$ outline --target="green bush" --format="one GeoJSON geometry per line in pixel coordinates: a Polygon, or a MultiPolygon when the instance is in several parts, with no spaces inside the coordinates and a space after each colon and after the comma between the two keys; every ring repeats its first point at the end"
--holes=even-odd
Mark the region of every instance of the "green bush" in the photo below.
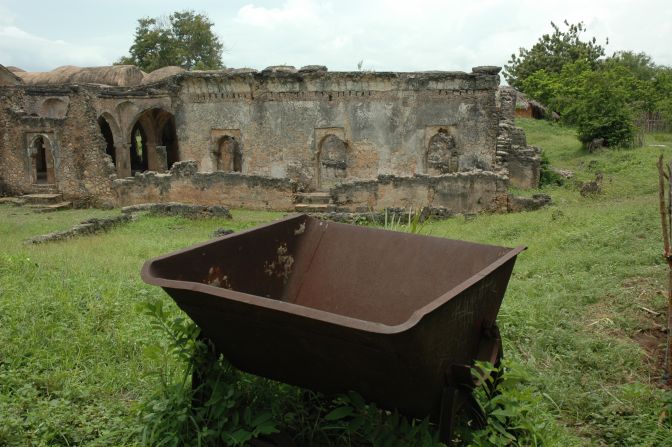
{"type": "Polygon", "coordinates": [[[540,169],[540,176],[539,187],[542,188],[545,186],[562,186],[564,183],[564,178],[556,172],[551,168],[550,162],[546,154],[542,152],[541,156],[540,169]]]}
{"type": "Polygon", "coordinates": [[[597,139],[601,139],[604,146],[613,147],[633,145],[637,128],[634,121],[636,107],[633,101],[633,91],[637,90],[639,82],[627,69],[621,66],[607,66],[594,70],[584,60],[564,66],[559,74],[539,70],[522,82],[523,90],[543,102],[552,109],[559,112],[564,123],[576,126],[580,141],[586,146],[597,139]]]}

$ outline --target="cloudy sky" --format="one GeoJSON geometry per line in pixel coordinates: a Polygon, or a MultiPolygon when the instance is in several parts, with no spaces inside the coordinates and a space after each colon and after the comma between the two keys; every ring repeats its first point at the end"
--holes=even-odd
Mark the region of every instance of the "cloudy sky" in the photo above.
{"type": "Polygon", "coordinates": [[[620,50],[645,51],[659,64],[672,65],[672,0],[606,1],[578,0],[547,1],[539,0],[403,0],[193,0],[189,2],[170,0],[115,0],[107,2],[92,0],[0,0],[0,64],[19,67],[29,71],[47,71],[62,65],[94,66],[107,65],[127,53],[132,41],[138,18],[165,15],[176,10],[190,9],[207,14],[215,24],[215,30],[226,46],[224,61],[228,67],[249,67],[261,69],[267,66],[285,64],[297,66],[312,64],[327,65],[330,70],[355,70],[360,60],[364,68],[379,71],[468,70],[477,65],[503,65],[520,46],[530,48],[542,34],[551,32],[550,22],[561,23],[566,19],[571,22],[584,21],[588,28],[587,36],[595,36],[602,45],[609,38],[608,53],[620,50]]]}

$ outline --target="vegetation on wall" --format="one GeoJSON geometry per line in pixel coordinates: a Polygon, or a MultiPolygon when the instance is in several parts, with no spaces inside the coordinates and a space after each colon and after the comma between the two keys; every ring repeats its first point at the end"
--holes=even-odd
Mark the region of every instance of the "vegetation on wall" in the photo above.
{"type": "Polygon", "coordinates": [[[115,64],[129,64],[136,65],[145,72],[149,72],[165,66],[178,66],[188,69],[217,69],[223,67],[222,58],[223,45],[212,29],[214,25],[205,14],[195,14],[193,11],[186,10],[175,12],[168,17],[146,18],[139,19],[135,34],[134,41],[129,51],[130,55],[121,58],[115,64]]]}

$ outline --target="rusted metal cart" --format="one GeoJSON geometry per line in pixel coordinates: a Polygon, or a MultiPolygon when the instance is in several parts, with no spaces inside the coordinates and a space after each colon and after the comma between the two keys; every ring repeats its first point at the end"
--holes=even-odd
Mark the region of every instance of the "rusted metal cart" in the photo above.
{"type": "Polygon", "coordinates": [[[469,372],[476,359],[497,363],[502,351],[496,319],[516,258],[525,247],[507,248],[321,221],[305,215],[296,215],[267,225],[211,241],[145,262],[141,275],[145,282],[162,287],[200,327],[203,333],[234,366],[251,373],[330,394],[353,390],[384,408],[397,409],[408,416],[423,417],[430,415],[440,423],[442,440],[451,440],[454,417],[462,406],[477,412],[471,391],[475,385],[469,372]]]}

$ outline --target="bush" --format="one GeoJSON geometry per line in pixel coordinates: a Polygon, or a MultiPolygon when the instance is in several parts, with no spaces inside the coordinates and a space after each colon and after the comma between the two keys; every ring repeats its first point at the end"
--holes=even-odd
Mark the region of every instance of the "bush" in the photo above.
{"type": "Polygon", "coordinates": [[[543,101],[551,109],[559,112],[564,123],[576,126],[579,138],[585,146],[597,139],[601,139],[604,146],[612,147],[633,145],[637,129],[634,123],[635,93],[639,89],[640,83],[624,66],[604,66],[594,71],[585,61],[565,65],[559,74],[550,73],[543,70],[538,71],[522,82],[523,90],[531,96],[543,101]]]}
{"type": "Polygon", "coordinates": [[[562,186],[564,183],[564,178],[556,172],[551,168],[550,162],[546,154],[542,152],[541,156],[540,171],[540,176],[539,187],[542,188],[545,186],[562,186]]]}

